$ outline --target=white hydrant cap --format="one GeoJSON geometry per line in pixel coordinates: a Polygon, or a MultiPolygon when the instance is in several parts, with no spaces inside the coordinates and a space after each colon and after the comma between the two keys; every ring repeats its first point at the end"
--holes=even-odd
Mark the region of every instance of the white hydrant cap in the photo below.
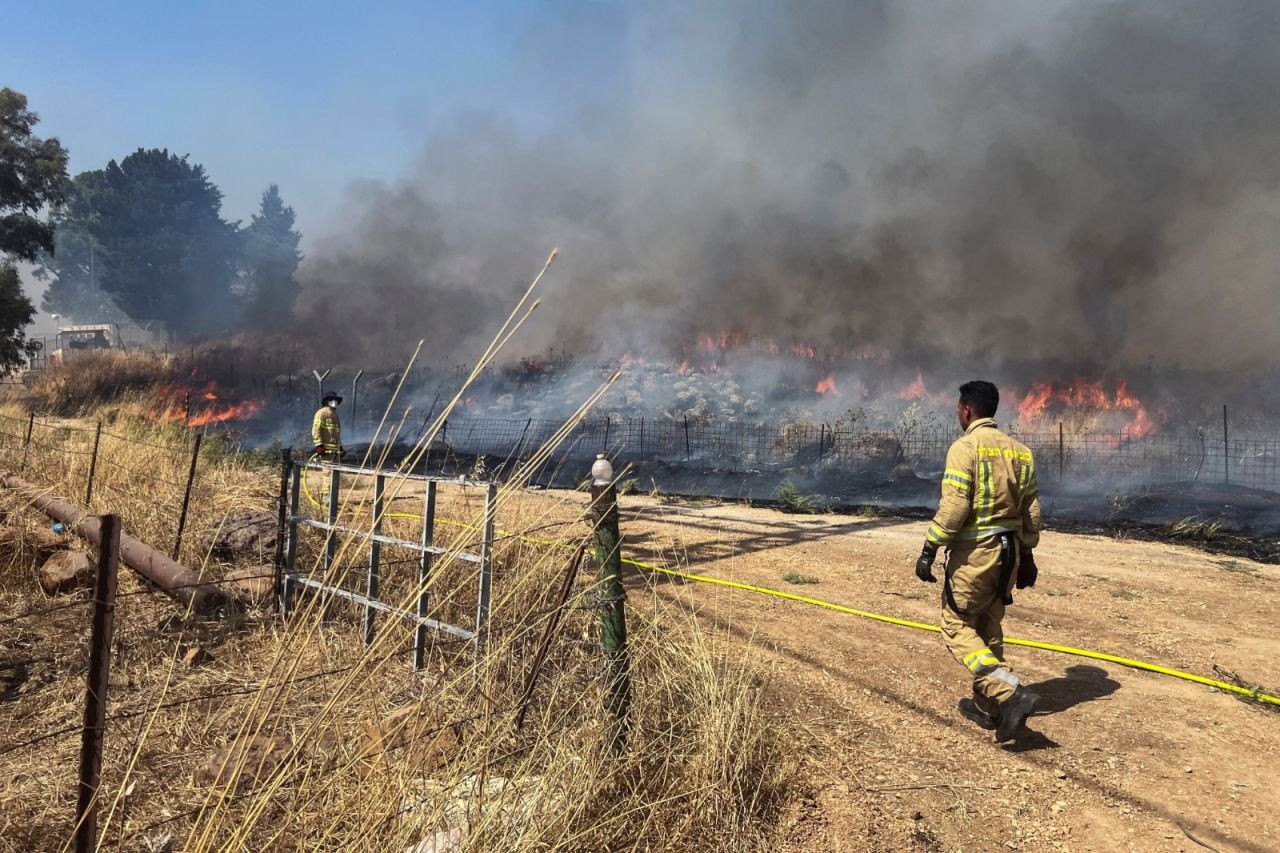
{"type": "Polygon", "coordinates": [[[612,466],[603,453],[600,453],[593,464],[591,470],[594,485],[606,485],[613,481],[614,474],[612,466]]]}

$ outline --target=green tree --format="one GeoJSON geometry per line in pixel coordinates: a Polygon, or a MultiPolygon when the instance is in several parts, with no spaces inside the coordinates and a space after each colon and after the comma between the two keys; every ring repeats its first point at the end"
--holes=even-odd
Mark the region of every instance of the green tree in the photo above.
{"type": "Polygon", "coordinates": [[[68,183],[65,202],[52,216],[56,229],[54,254],[42,253],[35,275],[49,282],[40,305],[43,310],[83,322],[119,321],[125,318],[112,299],[99,285],[105,254],[91,232],[90,223],[95,216],[90,200],[106,176],[100,171],[83,173],[68,183]]]}
{"type": "Polygon", "coordinates": [[[300,234],[294,229],[295,211],[283,203],[277,185],[273,184],[263,193],[259,212],[253,215],[250,225],[243,233],[244,239],[247,308],[246,317],[250,324],[259,329],[272,330],[284,328],[291,322],[293,307],[300,289],[294,277],[301,259],[299,251],[300,234]]]}
{"type": "Polygon", "coordinates": [[[72,240],[82,227],[92,240],[95,282],[125,314],[137,321],[160,321],[177,337],[224,331],[237,321],[237,307],[231,292],[241,247],[238,225],[221,219],[222,193],[209,179],[203,167],[162,149],[140,149],[118,162],[110,161],[105,169],[76,176],[75,228],[67,228],[72,240]]]}
{"type": "Polygon", "coordinates": [[[66,152],[56,138],[41,140],[31,132],[40,119],[28,109],[26,96],[7,88],[0,91],[0,374],[7,374],[23,364],[32,349],[24,330],[34,317],[34,306],[23,292],[15,261],[35,262],[41,252],[52,252],[54,247],[54,225],[39,217],[43,209],[61,204],[66,180],[66,152]]]}

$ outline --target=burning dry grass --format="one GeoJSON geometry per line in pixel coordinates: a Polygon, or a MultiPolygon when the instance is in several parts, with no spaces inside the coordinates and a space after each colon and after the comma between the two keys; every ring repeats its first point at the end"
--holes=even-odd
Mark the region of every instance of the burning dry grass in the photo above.
{"type": "MultiPolygon", "coordinates": [[[[0,407],[0,439],[8,473],[16,473],[58,497],[95,513],[121,513],[131,534],[167,554],[176,539],[178,520],[194,449],[192,433],[178,424],[155,424],[147,418],[147,406],[138,399],[124,399],[93,410],[82,420],[36,418],[32,423],[30,446],[23,451],[29,422],[25,412],[13,405],[0,407]],[[100,443],[90,503],[85,505],[95,440],[100,443]],[[103,424],[98,435],[95,422],[103,424]]],[[[206,562],[207,555],[199,546],[207,541],[210,526],[216,527],[227,514],[247,507],[270,508],[277,490],[269,473],[259,467],[256,457],[234,453],[225,438],[208,435],[202,444],[192,488],[191,520],[181,559],[194,566],[206,562]]]]}
{"type": "MultiPolygon", "coordinates": [[[[764,847],[796,766],[787,749],[790,722],[767,712],[768,674],[744,656],[710,646],[688,610],[654,596],[629,609],[633,696],[626,750],[613,749],[617,724],[604,710],[596,586],[584,572],[572,590],[523,728],[514,728],[515,712],[573,546],[591,535],[580,495],[525,497],[519,474],[498,492],[494,595],[485,654],[446,634],[433,634],[422,673],[409,667],[410,626],[388,615],[380,618],[371,644],[361,643],[362,612],[307,594],[287,622],[260,604],[210,624],[175,612],[177,606],[126,571],[121,575],[101,799],[101,841],[127,849],[154,849],[169,843],[182,850],[296,848],[400,849],[427,839],[458,842],[461,849],[756,849],[764,847]]],[[[30,554],[9,559],[0,582],[3,674],[0,695],[10,722],[0,743],[0,849],[60,849],[71,835],[87,618],[85,599],[44,600],[30,554]]],[[[126,404],[108,414],[113,445],[102,445],[92,509],[120,513],[130,534],[167,550],[189,450],[186,438],[172,427],[150,425],[126,404]]],[[[25,451],[21,440],[24,418],[7,410],[0,466],[81,504],[92,430],[71,421],[44,427],[25,451]]],[[[484,513],[477,500],[452,487],[439,505],[446,524],[430,584],[432,614],[461,621],[474,605],[476,572],[457,555],[474,544],[484,513]]],[[[206,530],[232,511],[274,507],[275,474],[215,445],[199,469],[191,516],[206,530]]],[[[344,536],[333,567],[325,572],[314,541],[302,549],[299,568],[335,584],[357,586],[364,575],[366,542],[344,536]]],[[[387,554],[383,600],[409,610],[417,599],[416,565],[387,554]]],[[[414,530],[414,495],[403,478],[388,483],[386,529],[402,536],[414,530]]],[[[368,481],[345,480],[342,518],[357,528],[372,523],[368,481]]],[[[182,556],[209,578],[225,570],[190,543],[182,556]]],[[[31,527],[48,523],[5,498],[14,518],[31,527]]],[[[524,474],[547,460],[551,446],[523,465],[524,474]]]]}
{"type": "Polygon", "coordinates": [[[30,387],[12,393],[31,409],[41,414],[67,417],[111,407],[122,400],[143,400],[151,421],[183,421],[191,427],[251,418],[260,413],[266,403],[264,396],[275,380],[273,370],[298,363],[303,353],[283,342],[246,335],[191,346],[177,353],[140,349],[88,350],[71,355],[32,376],[30,387]]]}

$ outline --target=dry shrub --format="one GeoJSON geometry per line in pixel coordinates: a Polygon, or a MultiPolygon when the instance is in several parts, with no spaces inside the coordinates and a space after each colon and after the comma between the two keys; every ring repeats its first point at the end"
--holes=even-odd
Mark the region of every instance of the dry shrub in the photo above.
{"type": "Polygon", "coordinates": [[[66,359],[48,368],[32,384],[28,393],[32,407],[38,412],[62,416],[78,415],[128,394],[139,394],[166,382],[172,377],[176,365],[173,357],[142,349],[87,351],[66,359]]]}
{"type": "Polygon", "coordinates": [[[822,424],[814,422],[796,422],[786,424],[780,427],[772,448],[777,454],[792,455],[813,455],[815,459],[818,454],[820,441],[824,436],[822,424]]]}

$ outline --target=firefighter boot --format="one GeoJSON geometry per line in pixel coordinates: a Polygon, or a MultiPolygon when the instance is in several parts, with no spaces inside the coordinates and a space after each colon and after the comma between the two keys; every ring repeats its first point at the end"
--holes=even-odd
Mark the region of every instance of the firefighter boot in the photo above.
{"type": "Polygon", "coordinates": [[[996,742],[1011,741],[1022,727],[1025,721],[1034,709],[1039,700],[1039,696],[1019,686],[1011,697],[1003,702],[1000,706],[996,731],[996,742]]]}
{"type": "Polygon", "coordinates": [[[981,694],[975,685],[973,689],[973,697],[969,699],[961,699],[958,704],[958,709],[962,715],[974,722],[985,730],[996,730],[999,711],[999,706],[981,694]]]}

